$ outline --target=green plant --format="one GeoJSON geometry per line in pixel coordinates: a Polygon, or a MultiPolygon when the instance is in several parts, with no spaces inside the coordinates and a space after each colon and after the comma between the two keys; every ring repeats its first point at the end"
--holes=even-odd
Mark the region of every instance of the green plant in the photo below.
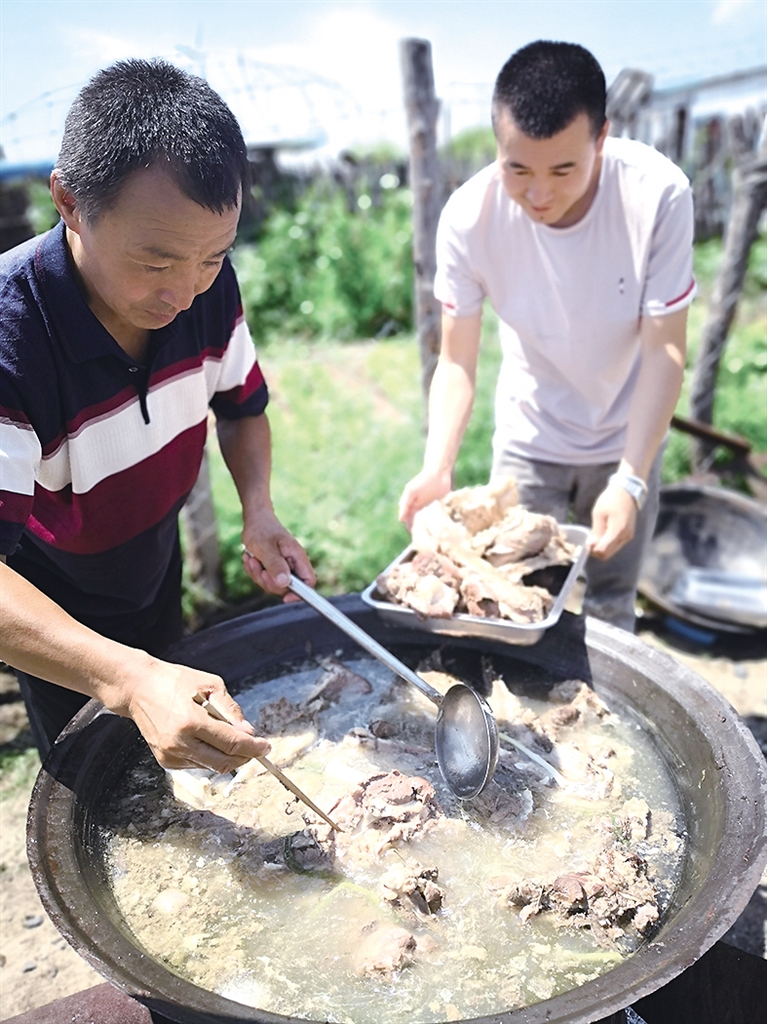
{"type": "MultiPolygon", "coordinates": [[[[757,453],[767,451],[767,418],[764,411],[767,406],[767,235],[761,235],[751,249],[746,277],[734,321],[721,359],[714,398],[714,426],[722,432],[738,434],[748,439],[757,453]]],[[[690,386],[701,334],[705,325],[709,301],[723,253],[723,240],[714,238],[695,245],[694,269],[699,291],[690,309],[688,321],[687,371],[677,411],[680,416],[688,416],[690,386]]],[[[683,478],[691,473],[691,441],[687,435],[671,430],[663,462],[663,478],[668,484],[683,478]]],[[[716,469],[725,468],[731,456],[725,448],[716,451],[716,469]]]]}
{"type": "Polygon", "coordinates": [[[497,153],[496,139],[492,127],[488,126],[478,126],[465,129],[454,136],[442,149],[441,154],[442,158],[452,159],[468,163],[478,170],[495,160],[497,153]]]}
{"type": "Polygon", "coordinates": [[[4,751],[0,756],[0,801],[14,796],[21,791],[31,791],[34,780],[40,768],[40,759],[36,748],[31,747],[24,749],[12,749],[4,751]]]}
{"type": "Polygon", "coordinates": [[[58,223],[59,215],[53,202],[47,182],[32,178],[28,183],[27,188],[29,199],[29,206],[27,210],[27,216],[35,234],[40,234],[50,229],[58,223]]]}
{"type": "Polygon", "coordinates": [[[257,243],[238,247],[234,255],[248,323],[258,343],[288,336],[320,338],[353,339],[398,333],[409,327],[412,317],[412,256],[411,193],[397,187],[379,188],[377,205],[367,191],[356,196],[354,209],[350,209],[348,193],[328,182],[317,182],[300,198],[295,211],[277,210],[266,220],[257,243]]]}
{"type": "MultiPolygon", "coordinates": [[[[273,500],[280,519],[301,541],[314,564],[322,589],[331,592],[361,590],[407,543],[408,533],[397,520],[396,507],[402,486],[418,469],[421,447],[420,421],[421,413],[418,356],[412,337],[350,345],[342,343],[311,344],[295,340],[269,347],[261,359],[273,398],[268,409],[274,440],[273,500]]],[[[241,566],[239,508],[234,488],[217,451],[211,452],[211,470],[228,599],[241,599],[254,591],[241,566]]]]}

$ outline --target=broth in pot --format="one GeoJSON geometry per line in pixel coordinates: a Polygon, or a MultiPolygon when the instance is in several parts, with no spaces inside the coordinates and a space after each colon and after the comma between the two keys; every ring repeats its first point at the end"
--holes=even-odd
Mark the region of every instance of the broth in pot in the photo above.
{"type": "MultiPolygon", "coordinates": [[[[579,986],[613,968],[651,936],[671,899],[684,856],[684,835],[678,798],[662,759],[628,707],[608,707],[585,683],[575,680],[514,694],[486,662],[488,698],[502,733],[502,754],[493,782],[475,800],[457,801],[440,776],[432,744],[436,707],[376,661],[362,657],[342,663],[330,657],[290,667],[283,675],[243,689],[237,699],[257,730],[273,742],[270,756],[343,830],[335,833],[253,761],[230,777],[204,772],[163,772],[149,756],[132,771],[126,794],[106,817],[108,860],[116,906],[143,949],[190,982],[244,1004],[274,1013],[341,1024],[408,1024],[459,1020],[532,1004],[579,986]],[[536,754],[530,759],[509,738],[536,754]]],[[[443,672],[436,655],[419,673],[441,693],[458,680],[443,672]]]]}

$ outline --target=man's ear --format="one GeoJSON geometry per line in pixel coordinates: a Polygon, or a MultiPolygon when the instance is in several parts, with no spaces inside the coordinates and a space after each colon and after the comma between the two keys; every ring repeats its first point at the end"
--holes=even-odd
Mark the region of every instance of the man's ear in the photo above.
{"type": "Polygon", "coordinates": [[[596,140],[597,154],[601,153],[606,139],[609,133],[610,127],[610,122],[606,119],[602,128],[596,140]]]}
{"type": "Polygon", "coordinates": [[[67,228],[79,234],[81,227],[82,217],[75,197],[63,184],[60,178],[58,169],[54,169],[51,174],[50,183],[50,189],[53,201],[59,213],[67,228]]]}

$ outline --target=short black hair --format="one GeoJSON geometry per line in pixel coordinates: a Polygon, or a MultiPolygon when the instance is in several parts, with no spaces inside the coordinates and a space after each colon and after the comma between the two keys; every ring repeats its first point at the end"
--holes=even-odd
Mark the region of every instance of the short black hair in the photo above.
{"type": "Polygon", "coordinates": [[[196,203],[218,213],[237,205],[243,183],[248,181],[247,151],[237,120],[219,95],[203,80],[159,59],[149,61],[133,59],[119,62],[97,73],[78,95],[68,113],[61,148],[56,165],[62,185],[73,194],[86,218],[93,221],[115,203],[126,178],[136,170],[163,165],[182,192],[196,203]]]}
{"type": "Polygon", "coordinates": [[[578,44],[539,40],[516,51],[503,66],[496,80],[492,104],[493,125],[501,111],[506,110],[518,128],[526,135],[535,139],[547,139],[568,127],[579,114],[587,113],[595,139],[605,124],[606,88],[605,77],[600,65],[590,52],[578,44]]]}

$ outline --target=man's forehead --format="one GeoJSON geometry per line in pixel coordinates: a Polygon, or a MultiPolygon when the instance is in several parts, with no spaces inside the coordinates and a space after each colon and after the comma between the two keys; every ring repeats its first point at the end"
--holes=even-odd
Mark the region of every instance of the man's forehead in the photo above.
{"type": "Polygon", "coordinates": [[[149,168],[134,173],[124,186],[116,202],[104,215],[124,236],[125,240],[131,247],[149,255],[170,259],[184,258],[186,248],[190,243],[204,248],[206,257],[223,254],[233,243],[241,209],[239,196],[237,206],[225,209],[220,213],[203,206],[183,193],[176,182],[168,175],[149,168]]]}
{"type": "Polygon", "coordinates": [[[228,217],[239,216],[242,205],[242,186],[238,191],[236,205],[232,207],[225,207],[219,212],[199,203],[183,189],[176,175],[170,170],[154,164],[131,172],[121,185],[112,205],[112,209],[125,205],[138,203],[144,205],[161,204],[172,207],[186,207],[189,215],[228,217]]]}
{"type": "Polygon", "coordinates": [[[539,139],[525,134],[517,125],[508,111],[501,111],[495,119],[495,129],[496,139],[500,150],[510,157],[515,154],[535,160],[546,160],[554,166],[573,162],[582,148],[591,144],[596,145],[587,113],[580,113],[562,130],[547,138],[539,139]]]}

